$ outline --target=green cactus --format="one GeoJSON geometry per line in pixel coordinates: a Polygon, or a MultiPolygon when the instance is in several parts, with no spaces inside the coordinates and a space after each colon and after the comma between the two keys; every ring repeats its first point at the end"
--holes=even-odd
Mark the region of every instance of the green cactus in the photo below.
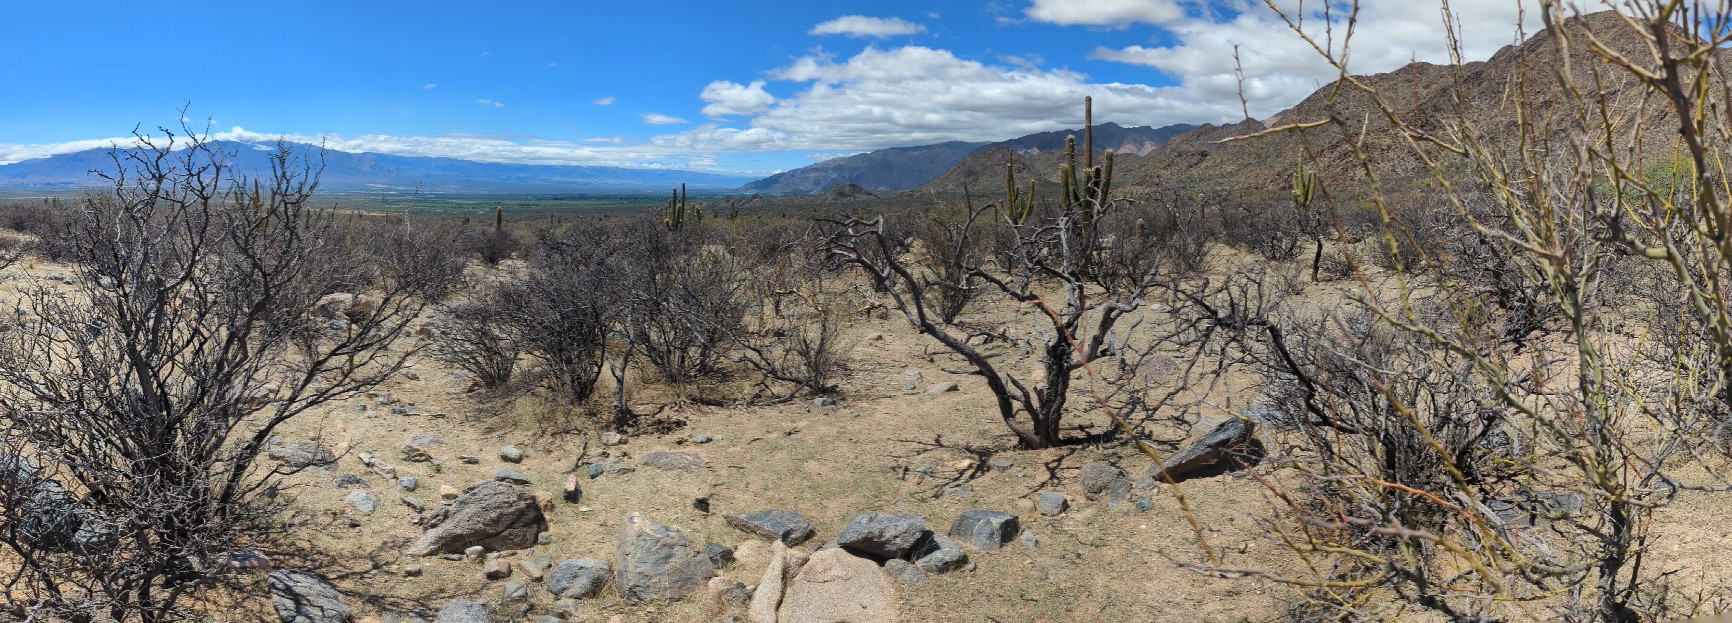
{"type": "Polygon", "coordinates": [[[503,227],[503,210],[502,206],[496,206],[495,217],[495,221],[494,223],[496,232],[501,232],[503,227]]]}
{"type": "Polygon", "coordinates": [[[1021,225],[1026,223],[1032,213],[1034,198],[1034,180],[1030,179],[1028,190],[1025,196],[1019,194],[1014,177],[1014,170],[1013,161],[1007,161],[1006,176],[1006,213],[1015,225],[1021,225]]]}
{"type": "Polygon", "coordinates": [[[681,184],[680,188],[673,190],[663,221],[670,231],[679,231],[683,226],[686,208],[685,191],[685,184],[681,184]]]}
{"type": "Polygon", "coordinates": [[[1316,174],[1305,170],[1303,157],[1299,161],[1299,166],[1292,178],[1292,194],[1296,208],[1303,209],[1310,205],[1314,199],[1316,188],[1316,174]]]}

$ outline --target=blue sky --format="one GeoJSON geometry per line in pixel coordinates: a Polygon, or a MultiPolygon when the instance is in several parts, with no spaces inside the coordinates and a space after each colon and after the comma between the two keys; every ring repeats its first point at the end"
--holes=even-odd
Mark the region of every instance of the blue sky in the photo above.
{"type": "MultiPolygon", "coordinates": [[[[232,138],[320,140],[337,149],[513,162],[671,167],[761,173],[793,168],[833,155],[946,140],[992,140],[1080,125],[1080,97],[1094,94],[1098,120],[1138,125],[1235,121],[1241,116],[1230,46],[1241,44],[1252,116],[1267,116],[1291,105],[1329,78],[1330,70],[1260,2],[1160,0],[1003,0],[996,2],[737,2],[650,0],[631,2],[396,1],[159,3],[7,0],[0,16],[0,163],[104,145],[134,128],[175,123],[184,104],[193,123],[232,138]]],[[[1436,1],[1371,0],[1361,22],[1378,28],[1355,45],[1355,71],[1387,71],[1409,58],[1444,60],[1436,1]]],[[[1514,39],[1512,0],[1452,2],[1470,25],[1470,54],[1483,56],[1514,39]]]]}

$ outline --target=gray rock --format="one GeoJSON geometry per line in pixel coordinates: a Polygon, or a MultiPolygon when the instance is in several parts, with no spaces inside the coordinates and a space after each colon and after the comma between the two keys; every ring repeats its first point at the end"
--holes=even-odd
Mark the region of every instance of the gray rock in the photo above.
{"type": "Polygon", "coordinates": [[[489,580],[500,580],[509,577],[512,573],[512,568],[505,560],[497,557],[490,557],[485,562],[483,566],[483,574],[489,580]]]}
{"type": "Polygon", "coordinates": [[[430,514],[423,523],[426,530],[406,551],[409,555],[422,556],[435,553],[456,552],[478,545],[497,550],[526,548],[534,545],[539,534],[547,529],[547,523],[533,495],[512,485],[492,480],[475,484],[464,491],[451,505],[442,507],[430,514]]]}
{"type": "Polygon", "coordinates": [[[841,547],[881,558],[901,558],[917,545],[927,532],[924,516],[915,515],[892,514],[874,512],[855,518],[836,538],[841,547]]]}
{"type": "Polygon", "coordinates": [[[821,408],[834,406],[837,403],[832,399],[828,397],[821,397],[813,400],[813,406],[821,408]]]}
{"type": "Polygon", "coordinates": [[[909,584],[921,585],[927,582],[926,573],[913,563],[900,559],[891,559],[884,564],[884,570],[892,577],[909,584]]]}
{"type": "Polygon", "coordinates": [[[594,559],[576,559],[562,562],[548,573],[546,580],[549,591],[558,597],[577,599],[593,597],[605,586],[611,576],[611,572],[606,562],[594,559]]]}
{"type": "Polygon", "coordinates": [[[1135,503],[1135,509],[1141,512],[1145,512],[1152,509],[1154,505],[1153,501],[1149,498],[1139,498],[1135,503]]]}
{"type": "Polygon", "coordinates": [[[523,459],[523,452],[513,445],[506,445],[499,450],[498,454],[501,460],[511,463],[521,463],[523,459]]]}
{"type": "Polygon", "coordinates": [[[973,491],[971,485],[962,485],[946,488],[943,492],[944,497],[956,499],[966,499],[973,496],[973,491]]]}
{"type": "Polygon", "coordinates": [[[505,583],[502,592],[503,599],[507,601],[515,601],[527,599],[529,594],[528,587],[520,581],[513,580],[505,583]]]}
{"type": "Polygon", "coordinates": [[[461,463],[466,464],[479,464],[479,457],[472,455],[460,455],[458,458],[461,463]]]}
{"type": "Polygon", "coordinates": [[[694,454],[684,452],[666,451],[650,452],[642,458],[642,464],[664,470],[676,470],[697,469],[703,467],[703,462],[701,458],[694,454]]]}
{"type": "MultiPolygon", "coordinates": [[[[1166,459],[1162,466],[1168,476],[1176,480],[1229,458],[1237,450],[1251,442],[1255,431],[1255,425],[1251,420],[1234,417],[1218,425],[1197,442],[1166,459]]],[[[1160,478],[1161,468],[1150,467],[1150,475],[1160,478]]]]}
{"type": "Polygon", "coordinates": [[[481,562],[484,558],[486,553],[486,548],[479,545],[465,547],[462,555],[464,560],[473,563],[481,562]]]}
{"type": "Polygon", "coordinates": [[[303,441],[291,445],[275,448],[268,452],[268,458],[284,463],[292,468],[299,469],[315,466],[329,465],[336,462],[336,455],[328,448],[317,441],[303,441]]]}
{"type": "Polygon", "coordinates": [[[444,444],[442,440],[426,433],[417,433],[401,446],[400,451],[405,460],[413,462],[427,462],[432,460],[431,449],[444,444]]]}
{"type": "Polygon", "coordinates": [[[737,529],[769,540],[779,540],[790,546],[798,545],[810,539],[814,534],[813,527],[805,517],[798,512],[785,510],[764,510],[742,514],[730,514],[723,516],[727,523],[737,529]]]}
{"type": "Polygon", "coordinates": [[[404,566],[401,573],[406,577],[420,577],[424,574],[424,569],[422,565],[418,563],[411,563],[404,566]]]}
{"type": "Polygon", "coordinates": [[[994,459],[991,464],[991,470],[994,472],[1004,472],[1015,464],[1009,459],[1000,458],[998,459],[994,459]]]}
{"type": "Polygon", "coordinates": [[[531,480],[528,476],[514,470],[501,468],[495,472],[494,480],[517,485],[526,485],[530,484],[531,480]]]}
{"type": "Polygon", "coordinates": [[[1114,481],[1125,478],[1124,472],[1117,467],[1104,461],[1096,461],[1084,465],[1081,469],[1080,480],[1086,495],[1090,499],[1095,499],[1107,491],[1114,481]]]}
{"type": "Polygon", "coordinates": [[[959,516],[948,531],[949,536],[959,541],[987,551],[1000,549],[1002,545],[1015,537],[1019,531],[1019,522],[1016,516],[1001,512],[979,509],[966,511],[959,516]]]}
{"type": "Polygon", "coordinates": [[[930,573],[944,573],[963,568],[968,562],[967,554],[955,541],[944,535],[933,533],[909,557],[914,559],[916,566],[930,573]]]}
{"type": "Polygon", "coordinates": [[[1049,516],[1056,516],[1062,514],[1068,507],[1068,501],[1064,495],[1054,492],[1043,492],[1038,496],[1037,505],[1038,510],[1042,515],[1049,516]]]}
{"type": "Polygon", "coordinates": [[[426,507],[425,503],[416,497],[404,495],[399,498],[401,502],[411,509],[418,513],[425,511],[426,507]]]}
{"type": "Polygon", "coordinates": [[[947,381],[934,384],[927,392],[931,394],[936,394],[959,391],[959,387],[957,383],[947,381]]]}
{"type": "Polygon", "coordinates": [[[463,598],[455,598],[439,611],[434,623],[491,623],[491,618],[484,607],[476,603],[463,598]]]}
{"type": "Polygon", "coordinates": [[[368,483],[358,475],[344,473],[333,478],[333,485],[339,489],[344,489],[352,487],[367,487],[368,483]]]}
{"type": "Polygon", "coordinates": [[[740,582],[736,582],[722,593],[727,600],[737,603],[745,603],[752,597],[753,591],[746,585],[740,582]]]}
{"type": "Polygon", "coordinates": [[[1116,508],[1129,501],[1133,493],[1134,485],[1128,478],[1119,478],[1112,481],[1109,485],[1107,491],[1107,498],[1111,507],[1116,508]]]}
{"type": "Polygon", "coordinates": [[[659,524],[636,513],[630,513],[622,522],[619,532],[614,568],[616,589],[621,597],[629,602],[643,602],[675,600],[699,591],[715,573],[711,561],[682,529],[659,524]]]}
{"type": "Polygon", "coordinates": [[[611,475],[618,476],[628,475],[637,471],[632,467],[615,467],[608,471],[611,475]]]}
{"type": "Polygon", "coordinates": [[[1039,541],[1034,532],[1030,531],[1023,531],[1019,537],[1019,539],[1023,544],[1025,546],[1031,549],[1037,548],[1039,541]]]}
{"type": "Polygon", "coordinates": [[[403,477],[398,479],[398,484],[401,489],[405,491],[412,492],[419,488],[419,480],[415,477],[403,477]]]}
{"type": "Polygon", "coordinates": [[[373,515],[378,509],[380,502],[379,498],[375,495],[365,490],[355,490],[345,497],[345,501],[349,502],[357,511],[364,515],[373,515]]]}
{"type": "Polygon", "coordinates": [[[693,437],[692,436],[691,441],[696,444],[705,444],[709,443],[713,441],[712,437],[705,435],[697,435],[693,437]]]}
{"type": "Polygon", "coordinates": [[[590,479],[595,479],[604,474],[608,464],[600,463],[589,464],[587,468],[587,474],[590,479]]]}
{"type": "Polygon", "coordinates": [[[626,442],[626,438],[615,432],[604,432],[601,437],[602,444],[605,446],[616,446],[624,444],[626,442]]]}
{"type": "Polygon", "coordinates": [[[717,569],[725,567],[735,560],[735,555],[732,549],[720,544],[714,543],[705,543],[704,552],[711,562],[713,567],[717,569]]]}
{"type": "Polygon", "coordinates": [[[268,583],[273,607],[283,623],[348,623],[351,619],[351,609],[342,593],[330,584],[313,574],[296,570],[280,570],[269,574],[268,583]]]}

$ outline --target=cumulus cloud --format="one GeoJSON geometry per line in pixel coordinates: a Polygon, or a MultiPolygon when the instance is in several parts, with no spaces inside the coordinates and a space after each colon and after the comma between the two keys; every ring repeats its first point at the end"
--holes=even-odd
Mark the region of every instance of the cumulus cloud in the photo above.
{"type": "Polygon", "coordinates": [[[1062,25],[1125,26],[1139,22],[1150,24],[1163,25],[1183,19],[1187,13],[1177,0],[1033,0],[1033,4],[1023,11],[1026,16],[1034,20],[1062,25]]]}
{"type": "Polygon", "coordinates": [[[744,85],[728,81],[715,81],[706,86],[700,94],[700,99],[708,104],[701,110],[704,115],[713,119],[728,116],[752,115],[762,112],[775,103],[776,98],[764,90],[765,81],[760,80],[744,85]]]}
{"type": "Polygon", "coordinates": [[[599,106],[610,106],[616,102],[616,98],[609,96],[599,98],[593,101],[593,104],[599,106]]]}
{"type": "Polygon", "coordinates": [[[926,31],[924,26],[895,17],[887,18],[877,18],[858,15],[848,15],[821,23],[813,27],[808,33],[812,35],[842,35],[861,38],[880,38],[915,34],[926,31]]]}
{"type": "Polygon", "coordinates": [[[683,124],[689,123],[686,119],[657,113],[649,113],[642,115],[643,122],[650,125],[660,125],[683,124]]]}

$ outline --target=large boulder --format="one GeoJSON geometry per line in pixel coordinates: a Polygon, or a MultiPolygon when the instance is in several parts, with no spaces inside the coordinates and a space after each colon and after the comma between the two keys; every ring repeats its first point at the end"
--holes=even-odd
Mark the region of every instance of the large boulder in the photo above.
{"type": "Polygon", "coordinates": [[[595,596],[606,584],[612,572],[606,562],[594,559],[576,559],[562,562],[549,573],[546,578],[548,590],[555,596],[561,598],[587,598],[595,596]]]}
{"type": "Polygon", "coordinates": [[[987,551],[997,550],[1004,544],[1015,538],[1020,530],[1018,516],[996,511],[976,509],[963,512],[954,522],[948,532],[948,536],[987,551]]]}
{"type": "Polygon", "coordinates": [[[1232,458],[1234,454],[1243,450],[1252,442],[1256,425],[1249,419],[1236,417],[1227,420],[1217,426],[1197,442],[1166,459],[1161,467],[1151,467],[1148,474],[1160,479],[1163,468],[1167,476],[1175,480],[1182,479],[1194,473],[1232,458]]]}
{"type": "Polygon", "coordinates": [[[705,552],[681,529],[660,524],[632,512],[622,522],[619,532],[614,570],[617,590],[621,597],[630,602],[668,601],[678,599],[698,591],[715,575],[714,567],[705,552]]]}
{"type": "Polygon", "coordinates": [[[901,558],[916,546],[928,533],[923,516],[872,512],[854,519],[838,536],[836,541],[840,546],[871,556],[884,559],[901,558]]]}
{"type": "Polygon", "coordinates": [[[888,623],[898,620],[899,603],[896,590],[889,576],[873,561],[855,556],[839,547],[816,552],[787,584],[778,612],[777,623],[888,623]]]}
{"type": "Polygon", "coordinates": [[[764,510],[751,513],[731,514],[723,516],[727,523],[737,529],[770,540],[777,540],[789,545],[797,545],[811,538],[814,533],[813,527],[807,519],[798,512],[783,510],[764,510]]]}
{"type": "Polygon", "coordinates": [[[352,618],[351,610],[344,595],[333,586],[316,575],[298,570],[279,570],[270,574],[268,580],[269,590],[274,608],[283,623],[348,623],[352,618]]]}
{"type": "Polygon", "coordinates": [[[444,506],[430,514],[424,521],[425,531],[407,550],[407,554],[419,556],[441,553],[460,553],[473,545],[495,550],[520,549],[536,545],[539,534],[547,529],[547,523],[534,495],[515,486],[502,482],[490,480],[475,484],[462,492],[450,506],[444,506]]]}
{"type": "Polygon", "coordinates": [[[491,623],[491,619],[484,606],[463,598],[456,598],[443,607],[436,616],[434,623],[491,623]]]}
{"type": "Polygon", "coordinates": [[[32,491],[21,509],[22,515],[17,528],[17,535],[24,544],[44,552],[61,553],[96,554],[108,550],[117,539],[118,535],[113,525],[103,520],[95,513],[85,508],[81,501],[55,479],[39,479],[32,484],[25,482],[32,491]]]}

